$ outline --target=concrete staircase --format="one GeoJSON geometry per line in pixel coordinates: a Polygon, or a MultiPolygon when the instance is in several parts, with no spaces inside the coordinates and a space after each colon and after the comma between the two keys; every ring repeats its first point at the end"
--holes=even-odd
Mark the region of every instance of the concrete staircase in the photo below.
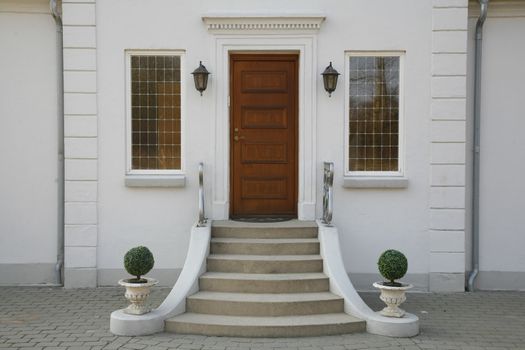
{"type": "Polygon", "coordinates": [[[169,332],[221,336],[250,337],[291,337],[329,335],[365,331],[366,325],[364,321],[344,313],[343,298],[329,292],[329,281],[327,276],[323,274],[323,262],[317,237],[318,231],[316,223],[295,221],[267,224],[254,224],[225,221],[213,223],[210,253],[207,262],[207,271],[199,278],[199,292],[186,298],[186,313],[174,317],[165,321],[165,330],[169,332]]]}

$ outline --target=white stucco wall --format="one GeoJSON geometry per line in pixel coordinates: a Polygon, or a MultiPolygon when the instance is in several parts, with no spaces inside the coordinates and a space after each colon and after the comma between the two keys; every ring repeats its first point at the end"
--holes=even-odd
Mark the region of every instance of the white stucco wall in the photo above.
{"type": "MultiPolygon", "coordinates": [[[[525,142],[522,133],[525,128],[523,105],[525,70],[522,65],[525,60],[525,47],[523,43],[525,32],[525,6],[507,7],[495,3],[489,6],[489,16],[484,27],[483,43],[481,123],[480,198],[480,271],[477,286],[482,289],[525,289],[525,233],[524,200],[525,186],[520,175],[525,172],[525,142]]],[[[469,20],[469,77],[469,135],[472,131],[472,115],[474,36],[476,17],[469,20]]],[[[471,15],[475,15],[476,11],[471,11],[471,15]]]]}
{"type": "MultiPolygon", "coordinates": [[[[225,72],[220,72],[219,38],[207,30],[200,17],[210,13],[280,14],[321,13],[327,18],[317,34],[292,35],[274,41],[286,51],[297,40],[305,52],[301,89],[308,90],[306,106],[314,106],[311,114],[302,112],[302,182],[299,215],[313,219],[311,200],[316,202],[316,218],[321,216],[322,161],[335,162],[334,224],[338,225],[346,268],[358,288],[367,290],[378,277],[376,259],[385,248],[401,249],[409,258],[408,280],[421,290],[462,290],[464,268],[464,186],[465,52],[466,0],[342,1],[296,1],[285,2],[274,0],[256,3],[237,0],[191,2],[191,7],[165,0],[152,2],[126,1],[64,0],[63,5],[64,18],[65,152],[65,270],[66,288],[114,284],[123,275],[122,258],[127,249],[140,244],[151,247],[157,262],[152,276],[160,278],[163,284],[172,284],[185,260],[191,226],[197,218],[197,164],[204,161],[208,216],[222,216],[215,200],[228,166],[218,169],[216,148],[220,148],[220,131],[228,116],[221,111],[225,72]],[[344,73],[331,99],[325,94],[320,74],[330,61],[343,74],[345,70],[346,51],[405,51],[402,97],[404,101],[403,158],[408,187],[384,189],[343,187],[346,110],[344,73]],[[126,49],[184,50],[183,101],[183,163],[187,184],[180,188],[125,187],[126,149],[126,84],[125,53],[126,49]],[[213,75],[202,98],[194,88],[191,72],[201,59],[213,75]],[[307,162],[315,161],[316,178],[311,181],[307,162]]],[[[2,73],[13,84],[1,84],[1,113],[7,127],[1,129],[2,157],[7,170],[2,173],[0,264],[12,267],[1,275],[15,276],[12,283],[23,283],[22,275],[31,283],[50,282],[56,257],[57,219],[57,147],[55,26],[45,0],[16,1],[0,1],[0,34],[2,73]]],[[[226,34],[220,40],[233,45],[235,34],[226,34]]],[[[263,43],[279,36],[244,43],[263,43]]]]}
{"type": "Polygon", "coordinates": [[[101,151],[99,158],[99,222],[98,275],[99,285],[115,284],[118,278],[122,278],[122,259],[127,249],[139,245],[147,245],[155,255],[156,263],[151,275],[159,278],[163,284],[171,284],[176,278],[172,270],[182,268],[188,246],[191,225],[197,220],[197,170],[199,160],[211,165],[212,114],[213,76],[203,98],[193,87],[192,75],[186,74],[183,78],[187,90],[186,97],[182,102],[186,107],[186,114],[183,121],[186,141],[185,150],[186,184],[185,188],[127,188],[124,183],[126,161],[125,132],[125,90],[125,49],[187,49],[185,59],[190,72],[201,59],[212,73],[215,67],[209,64],[210,57],[207,42],[208,36],[201,20],[201,15],[206,9],[205,4],[180,7],[170,1],[160,1],[153,5],[143,2],[113,1],[97,3],[97,24],[98,36],[97,59],[98,69],[99,143],[101,151]],[[161,273],[165,269],[169,269],[169,273],[161,273]]]}
{"type": "Polygon", "coordinates": [[[47,1],[0,1],[0,116],[2,123],[0,130],[0,253],[0,284],[21,284],[54,283],[54,266],[56,262],[58,218],[58,194],[57,189],[58,159],[57,75],[57,56],[55,23],[50,13],[47,1]]]}
{"type": "MultiPolygon", "coordinates": [[[[426,277],[420,276],[429,272],[429,247],[428,238],[429,216],[428,209],[429,183],[430,131],[429,127],[431,40],[430,41],[432,10],[430,2],[415,1],[398,6],[392,1],[346,3],[346,7],[339,2],[340,9],[331,11],[319,35],[318,46],[319,73],[330,60],[341,71],[344,66],[344,50],[387,51],[406,51],[404,84],[405,122],[404,138],[405,142],[405,174],[410,184],[404,189],[359,189],[343,188],[344,141],[347,136],[343,133],[346,116],[344,85],[348,77],[341,76],[338,89],[328,98],[322,86],[322,81],[318,82],[317,144],[318,150],[318,162],[331,161],[335,162],[334,197],[334,222],[339,229],[345,265],[358,288],[370,288],[371,283],[379,278],[377,271],[377,257],[386,249],[393,248],[404,252],[409,260],[408,278],[420,288],[428,289],[426,277]],[[407,17],[406,6],[411,8],[411,15],[407,17]],[[373,14],[370,18],[363,13],[373,14]]],[[[318,213],[321,211],[321,186],[318,190],[318,213]]],[[[318,185],[322,180],[322,172],[319,166],[318,185]]]]}
{"type": "Polygon", "coordinates": [[[429,229],[430,223],[429,201],[430,191],[430,134],[432,15],[432,1],[406,0],[401,4],[390,1],[289,1],[284,10],[282,1],[268,1],[256,4],[240,0],[219,2],[209,1],[191,2],[191,6],[183,6],[167,0],[154,2],[116,1],[97,3],[97,47],[99,139],[98,256],[97,263],[99,284],[113,284],[121,275],[123,253],[131,247],[140,244],[149,245],[156,257],[156,270],[152,274],[163,274],[162,270],[181,268],[187,249],[190,227],[197,217],[197,163],[203,160],[207,166],[207,194],[210,199],[215,130],[214,125],[216,87],[217,89],[214,40],[200,19],[207,12],[229,11],[262,12],[322,12],[327,17],[317,36],[317,70],[319,74],[331,60],[335,68],[344,72],[345,50],[406,50],[405,73],[405,172],[410,182],[407,189],[343,189],[344,126],[346,112],[344,98],[345,75],[341,77],[338,88],[330,99],[324,91],[320,75],[316,76],[317,100],[317,180],[317,216],[321,216],[321,161],[334,161],[336,166],[334,222],[340,229],[346,268],[356,279],[361,288],[378,277],[376,266],[377,256],[388,247],[404,251],[409,259],[408,279],[424,290],[428,289],[430,257],[429,229]],[[183,103],[187,109],[184,117],[186,184],[184,188],[163,189],[155,188],[127,188],[124,184],[126,150],[125,145],[125,49],[184,49],[187,72],[183,78],[187,91],[183,103]],[[201,59],[212,74],[208,88],[201,98],[193,86],[191,73],[201,59]]]}

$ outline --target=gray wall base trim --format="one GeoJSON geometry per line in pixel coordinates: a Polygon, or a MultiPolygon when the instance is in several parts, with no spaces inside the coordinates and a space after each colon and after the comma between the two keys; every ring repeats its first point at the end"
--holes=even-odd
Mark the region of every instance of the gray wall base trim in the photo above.
{"type": "MultiPolygon", "coordinates": [[[[118,280],[125,278],[130,278],[131,276],[123,269],[98,269],[98,286],[118,286],[118,280]]],[[[147,276],[159,280],[158,286],[165,287],[171,287],[174,285],[180,274],[182,269],[155,269],[155,268],[147,274],[147,276]]]]}
{"type": "MultiPolygon", "coordinates": [[[[377,291],[377,289],[373,287],[372,283],[384,280],[380,274],[368,273],[350,273],[349,276],[351,281],[355,288],[359,291],[377,291]]],[[[400,280],[405,283],[410,283],[414,285],[414,288],[410,290],[412,291],[428,292],[428,281],[428,274],[408,274],[400,280]]]]}
{"type": "Polygon", "coordinates": [[[433,272],[429,274],[429,292],[465,292],[465,273],[443,273],[433,272]]]}
{"type": "Polygon", "coordinates": [[[64,272],[64,287],[69,289],[78,288],[93,288],[97,287],[97,272],[96,268],[66,268],[64,272]]]}
{"type": "Polygon", "coordinates": [[[480,271],[475,283],[475,289],[484,290],[499,290],[514,291],[518,290],[521,291],[525,291],[525,272],[501,271],[480,271]]]}
{"type": "Polygon", "coordinates": [[[27,285],[39,285],[52,284],[56,283],[55,276],[55,263],[28,263],[26,264],[0,264],[0,286],[27,285]]]}

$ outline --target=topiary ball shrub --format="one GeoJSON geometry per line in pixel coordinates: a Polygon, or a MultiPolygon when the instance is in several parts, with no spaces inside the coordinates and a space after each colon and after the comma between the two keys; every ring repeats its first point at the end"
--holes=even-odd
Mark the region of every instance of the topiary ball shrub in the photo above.
{"type": "Polygon", "coordinates": [[[399,287],[403,284],[395,282],[396,279],[400,279],[405,275],[407,271],[408,265],[407,259],[404,254],[396,250],[391,249],[383,252],[380,256],[378,262],[378,267],[379,271],[384,278],[391,282],[385,282],[382,284],[389,286],[395,286],[399,287]]]}
{"type": "Polygon", "coordinates": [[[154,259],[153,255],[150,250],[146,247],[142,246],[138,246],[129,250],[124,257],[124,266],[127,272],[132,275],[136,276],[136,278],[130,279],[129,282],[134,283],[145,283],[148,281],[146,279],[142,279],[141,276],[146,274],[153,268],[154,264],[154,259]]]}

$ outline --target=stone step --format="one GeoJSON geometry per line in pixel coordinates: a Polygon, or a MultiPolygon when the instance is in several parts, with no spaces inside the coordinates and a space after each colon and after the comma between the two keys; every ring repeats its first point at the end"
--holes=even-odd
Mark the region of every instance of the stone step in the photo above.
{"type": "Polygon", "coordinates": [[[282,316],[336,313],[344,311],[344,302],[342,298],[330,292],[310,293],[257,294],[253,293],[232,293],[203,291],[195,294],[187,298],[186,305],[187,312],[194,313],[236,316],[282,316]]]}
{"type": "Polygon", "coordinates": [[[323,261],[320,255],[320,243],[318,239],[318,228],[316,223],[293,220],[279,223],[250,223],[234,221],[213,221],[209,255],[205,273],[199,277],[199,292],[186,298],[186,312],[165,321],[165,331],[183,334],[198,334],[210,336],[258,337],[290,337],[330,335],[366,331],[366,322],[344,313],[344,299],[329,291],[329,279],[323,272],[323,261]]]}
{"type": "Polygon", "coordinates": [[[253,273],[269,274],[272,273],[298,273],[323,272],[323,264],[322,257],[318,255],[239,255],[219,254],[217,255],[209,255],[207,261],[207,271],[216,272],[253,273]]]}
{"type": "Polygon", "coordinates": [[[257,239],[235,238],[213,238],[211,241],[211,254],[236,254],[259,255],[297,255],[320,254],[320,241],[316,238],[309,238],[291,239],[287,238],[271,239],[257,239]]]}
{"type": "Polygon", "coordinates": [[[199,278],[199,289],[203,291],[229,292],[240,293],[294,293],[323,292],[329,290],[329,280],[327,276],[322,273],[282,274],[249,274],[235,273],[207,272],[199,278]]]}
{"type": "Polygon", "coordinates": [[[325,314],[301,316],[260,317],[238,316],[227,316],[206,314],[184,313],[165,321],[165,331],[183,334],[196,334],[212,336],[251,337],[299,337],[344,334],[365,331],[366,326],[365,322],[345,313],[325,314]]]}
{"type": "Polygon", "coordinates": [[[266,223],[251,223],[231,221],[213,221],[212,226],[212,237],[217,238],[292,238],[316,238],[318,235],[318,229],[317,224],[313,221],[301,221],[294,220],[285,222],[268,224],[266,223]]]}

